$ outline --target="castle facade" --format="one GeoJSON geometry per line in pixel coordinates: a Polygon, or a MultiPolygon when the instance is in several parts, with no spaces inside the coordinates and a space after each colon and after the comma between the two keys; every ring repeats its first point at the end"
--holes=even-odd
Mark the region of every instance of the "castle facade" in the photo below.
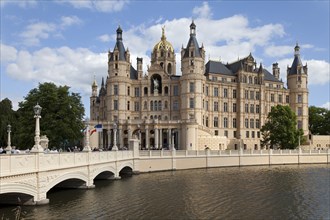
{"type": "Polygon", "coordinates": [[[306,136],[308,132],[308,83],[307,78],[308,68],[302,64],[298,44],[294,49],[294,56],[292,66],[287,68],[287,88],[280,79],[280,70],[277,63],[273,64],[271,72],[263,68],[262,64],[257,64],[254,58],[251,54],[234,62],[225,64],[219,61],[209,61],[205,64],[205,48],[199,46],[196,31],[196,26],[193,21],[190,26],[190,36],[187,36],[188,42],[186,47],[181,49],[181,74],[176,73],[176,61],[174,48],[166,38],[164,27],[160,41],[154,47],[151,54],[151,62],[145,74],[142,67],[143,63],[142,58],[137,58],[137,69],[133,67],[130,61],[130,52],[124,47],[123,32],[121,28],[117,28],[117,38],[113,51],[108,53],[108,71],[105,82],[103,78],[99,89],[95,79],[92,85],[92,94],[90,98],[90,116],[92,125],[102,125],[101,131],[91,136],[91,146],[103,148],[123,148],[128,146],[128,141],[134,136],[139,139],[141,149],[163,149],[200,150],[207,148],[214,150],[235,149],[241,148],[248,149],[260,149],[261,129],[272,106],[281,105],[288,105],[296,112],[298,128],[302,128],[306,136]]]}

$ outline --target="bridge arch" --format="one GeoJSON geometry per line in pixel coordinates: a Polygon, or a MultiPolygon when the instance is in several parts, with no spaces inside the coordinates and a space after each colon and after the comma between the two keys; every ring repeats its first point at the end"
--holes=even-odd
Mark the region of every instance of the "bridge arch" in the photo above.
{"type": "Polygon", "coordinates": [[[0,195],[2,194],[9,193],[20,193],[30,195],[34,197],[38,196],[37,195],[37,189],[35,186],[29,185],[22,183],[10,183],[6,184],[1,184],[0,187],[1,188],[0,195]]]}
{"type": "Polygon", "coordinates": [[[118,168],[119,173],[121,171],[126,167],[128,167],[133,170],[133,166],[134,168],[133,163],[134,162],[125,162],[121,164],[120,165],[118,168]]]}
{"type": "Polygon", "coordinates": [[[115,167],[111,166],[105,166],[103,167],[102,167],[93,172],[93,176],[92,174],[91,179],[94,179],[99,175],[105,172],[109,172],[113,174],[114,177],[116,173],[116,171],[115,167]]]}
{"type": "Polygon", "coordinates": [[[47,192],[52,188],[58,184],[67,180],[73,179],[77,179],[82,181],[86,183],[87,185],[88,181],[88,175],[82,172],[76,172],[74,173],[67,173],[58,177],[52,181],[48,183],[48,184],[45,189],[45,192],[47,192]]]}

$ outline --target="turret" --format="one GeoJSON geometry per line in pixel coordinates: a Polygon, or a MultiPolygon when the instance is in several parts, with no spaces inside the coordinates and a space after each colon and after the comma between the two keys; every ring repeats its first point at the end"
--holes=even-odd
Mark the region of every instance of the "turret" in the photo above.
{"type": "Polygon", "coordinates": [[[298,128],[303,129],[305,135],[308,135],[308,76],[307,74],[308,72],[307,64],[303,67],[300,57],[300,48],[297,42],[294,51],[294,59],[291,66],[287,68],[287,85],[290,92],[290,106],[295,113],[296,111],[298,128]]]}
{"type": "Polygon", "coordinates": [[[278,67],[278,63],[276,62],[277,63],[273,63],[273,64],[272,67],[273,65],[272,71],[273,69],[273,76],[277,79],[279,80],[280,74],[280,68],[278,67]]]}
{"type": "Polygon", "coordinates": [[[141,58],[137,57],[137,67],[138,77],[141,78],[142,78],[143,72],[143,67],[142,69],[143,65],[143,58],[141,58]]]}

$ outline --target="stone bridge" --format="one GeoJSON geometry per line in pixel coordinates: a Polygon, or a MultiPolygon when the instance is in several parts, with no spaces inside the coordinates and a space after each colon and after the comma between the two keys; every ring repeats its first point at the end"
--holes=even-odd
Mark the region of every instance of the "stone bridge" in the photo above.
{"type": "Polygon", "coordinates": [[[120,174],[126,172],[134,172],[135,168],[133,151],[114,151],[90,152],[46,153],[22,154],[5,154],[0,156],[0,203],[12,204],[33,205],[47,204],[49,201],[47,198],[47,192],[54,187],[79,188],[94,188],[94,179],[120,179],[120,174]]]}
{"type": "Polygon", "coordinates": [[[130,150],[126,151],[82,152],[60,153],[43,153],[0,155],[0,203],[30,205],[37,205],[50,203],[47,197],[47,192],[54,187],[81,188],[85,189],[94,188],[94,179],[120,179],[121,174],[128,173],[149,172],[182,169],[204,168],[234,166],[270,165],[299,164],[330,163],[330,150],[321,151],[285,150],[258,150],[236,151],[225,150],[213,151],[209,150],[199,151],[158,150],[154,151],[139,151],[139,147],[138,140],[130,140],[130,150]]]}

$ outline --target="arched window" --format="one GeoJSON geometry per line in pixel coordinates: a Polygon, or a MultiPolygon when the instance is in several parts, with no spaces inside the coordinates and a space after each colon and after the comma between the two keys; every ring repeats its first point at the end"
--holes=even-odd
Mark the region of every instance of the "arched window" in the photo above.
{"type": "Polygon", "coordinates": [[[161,62],[160,65],[163,69],[163,62],[161,62]]]}
{"type": "Polygon", "coordinates": [[[258,80],[257,77],[254,77],[254,84],[258,84],[258,80]]]}
{"type": "Polygon", "coordinates": [[[151,114],[150,119],[153,119],[153,116],[151,114]]]}
{"type": "Polygon", "coordinates": [[[247,83],[247,76],[243,76],[243,83],[247,83]]]}
{"type": "Polygon", "coordinates": [[[209,120],[207,116],[206,118],[206,127],[210,126],[209,125],[209,122],[208,124],[209,120]]]}
{"type": "Polygon", "coordinates": [[[168,103],[169,102],[165,101],[164,106],[165,109],[169,108],[168,107],[168,103]]]}
{"type": "Polygon", "coordinates": [[[147,101],[144,101],[144,110],[148,109],[147,108],[147,101]]]}
{"type": "Polygon", "coordinates": [[[146,87],[144,87],[144,95],[147,96],[148,94],[148,88],[146,87]]]}
{"type": "Polygon", "coordinates": [[[154,111],[157,111],[158,109],[157,105],[158,107],[157,102],[157,101],[154,101],[154,111]]]}
{"type": "Polygon", "coordinates": [[[153,101],[150,101],[150,110],[153,111],[153,101]]]}
{"type": "Polygon", "coordinates": [[[168,63],[167,70],[168,74],[172,74],[172,67],[171,63],[168,63]]]}
{"type": "Polygon", "coordinates": [[[168,87],[166,86],[165,85],[164,90],[165,95],[168,95],[168,87]]]}

